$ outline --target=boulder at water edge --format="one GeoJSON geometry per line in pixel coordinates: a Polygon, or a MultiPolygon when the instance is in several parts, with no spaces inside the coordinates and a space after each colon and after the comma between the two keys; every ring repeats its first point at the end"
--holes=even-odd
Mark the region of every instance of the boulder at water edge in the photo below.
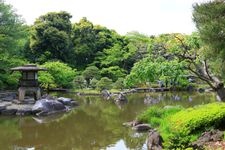
{"type": "Polygon", "coordinates": [[[36,102],[33,107],[32,109],[33,113],[37,115],[38,116],[43,116],[53,114],[58,112],[62,112],[67,110],[67,109],[64,104],[56,100],[41,99],[41,100],[36,101],[36,102]]]}

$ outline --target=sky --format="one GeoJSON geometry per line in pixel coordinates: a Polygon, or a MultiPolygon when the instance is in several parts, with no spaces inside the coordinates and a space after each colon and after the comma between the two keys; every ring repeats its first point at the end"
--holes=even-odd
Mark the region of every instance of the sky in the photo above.
{"type": "Polygon", "coordinates": [[[204,0],[5,0],[5,2],[12,5],[15,9],[17,14],[21,15],[28,25],[33,24],[36,18],[49,12],[66,11],[70,13],[73,17],[70,22],[74,23],[78,22],[81,18],[85,17],[94,24],[104,26],[110,29],[113,29],[122,35],[132,31],[136,31],[148,35],[157,35],[163,33],[182,33],[189,34],[196,30],[194,24],[192,20],[192,5],[197,2],[204,2],[204,0]]]}

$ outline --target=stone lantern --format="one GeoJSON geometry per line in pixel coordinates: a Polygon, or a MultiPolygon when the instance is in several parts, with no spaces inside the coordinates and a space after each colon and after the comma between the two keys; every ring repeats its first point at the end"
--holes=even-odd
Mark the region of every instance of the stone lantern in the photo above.
{"type": "Polygon", "coordinates": [[[18,93],[19,93],[19,99],[20,101],[24,100],[24,99],[26,92],[33,92],[34,94],[34,99],[36,100],[40,99],[41,95],[41,90],[39,86],[38,79],[38,71],[45,71],[48,69],[42,68],[37,67],[37,65],[32,64],[28,64],[26,65],[13,68],[10,69],[13,71],[20,71],[22,75],[21,79],[20,77],[18,93]]]}

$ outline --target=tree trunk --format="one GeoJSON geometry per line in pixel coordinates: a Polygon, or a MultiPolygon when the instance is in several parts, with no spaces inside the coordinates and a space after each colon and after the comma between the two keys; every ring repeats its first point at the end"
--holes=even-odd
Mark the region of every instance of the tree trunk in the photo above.
{"type": "Polygon", "coordinates": [[[218,100],[221,101],[225,102],[225,88],[223,87],[216,89],[217,97],[218,100]]]}

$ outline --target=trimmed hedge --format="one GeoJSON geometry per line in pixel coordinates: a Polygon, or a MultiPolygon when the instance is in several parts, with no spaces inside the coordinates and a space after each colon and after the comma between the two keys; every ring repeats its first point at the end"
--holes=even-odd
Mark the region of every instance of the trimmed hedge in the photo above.
{"type": "Polygon", "coordinates": [[[214,127],[221,124],[225,119],[225,103],[219,102],[214,102],[216,103],[212,103],[204,105],[200,105],[196,107],[183,110],[171,116],[169,120],[171,130],[180,133],[187,135],[192,133],[195,131],[200,130],[204,130],[205,128],[214,127]]]}

